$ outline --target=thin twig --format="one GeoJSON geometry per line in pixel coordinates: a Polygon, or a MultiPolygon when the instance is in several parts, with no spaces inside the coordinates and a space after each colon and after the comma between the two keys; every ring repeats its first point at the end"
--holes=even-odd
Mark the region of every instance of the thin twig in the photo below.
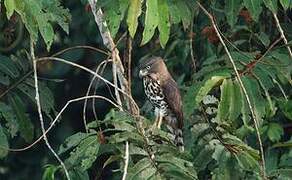
{"type": "MultiPolygon", "coordinates": [[[[90,73],[91,74],[102,80],[102,81],[116,89],[127,97],[135,106],[134,106],[137,112],[138,110],[139,112],[139,108],[132,97],[126,92],[118,87],[117,87],[111,82],[106,79],[93,71],[85,67],[73,62],[65,60],[65,59],[54,57],[44,57],[36,59],[37,62],[46,61],[50,60],[55,61],[63,62],[64,63],[78,68],[90,73]]],[[[139,116],[137,115],[135,114],[135,116],[139,116]]]]}
{"type": "Polygon", "coordinates": [[[70,104],[76,102],[81,101],[87,99],[101,99],[106,101],[110,103],[116,107],[119,108],[119,105],[114,102],[111,100],[103,96],[95,95],[93,96],[86,96],[74,99],[69,100],[63,107],[59,113],[57,115],[50,125],[40,137],[31,144],[23,148],[7,148],[7,149],[0,146],[0,148],[5,149],[12,152],[19,152],[27,150],[31,148],[39,142],[44,138],[45,138],[47,134],[55,125],[63,113],[70,104]]]}
{"type": "Polygon", "coordinates": [[[232,65],[236,75],[238,81],[242,90],[247,101],[248,106],[251,112],[252,118],[254,122],[255,130],[256,128],[257,139],[259,144],[261,160],[260,159],[261,169],[261,174],[263,178],[263,179],[267,179],[265,169],[265,162],[263,146],[259,130],[259,125],[257,121],[256,116],[252,107],[250,99],[247,93],[247,91],[241,79],[238,71],[234,61],[226,45],[219,32],[213,16],[197,1],[197,3],[199,6],[203,11],[209,18],[211,21],[212,25],[215,30],[218,37],[225,50],[228,57],[232,65]]]}
{"type": "MultiPolygon", "coordinates": [[[[83,107],[83,121],[87,134],[88,132],[88,131],[86,119],[86,110],[88,99],[85,99],[83,107]]],[[[96,76],[94,76],[91,81],[88,87],[86,94],[86,96],[89,96],[90,91],[92,86],[96,79],[96,76]]],[[[98,73],[100,68],[101,68],[101,66],[105,64],[106,65],[108,61],[109,60],[106,60],[102,61],[96,69],[95,73],[98,73]]]]}
{"type": "Polygon", "coordinates": [[[278,18],[276,13],[273,12],[274,20],[275,18],[276,24],[278,29],[285,44],[289,53],[291,59],[292,57],[292,52],[290,48],[287,44],[288,44],[288,42],[286,38],[283,30],[281,26],[278,18]]]}
{"type": "Polygon", "coordinates": [[[129,145],[128,141],[126,141],[125,150],[125,155],[124,159],[125,161],[124,170],[122,178],[122,180],[126,180],[127,174],[128,165],[129,161],[129,145]]]}
{"type": "MultiPolygon", "coordinates": [[[[194,37],[193,28],[193,22],[191,24],[189,37],[190,39],[189,38],[190,53],[191,58],[193,66],[194,73],[195,71],[196,73],[196,65],[197,67],[196,62],[196,60],[194,56],[193,49],[193,35],[194,37]]],[[[193,18],[191,19],[193,20],[193,18]]]]}
{"type": "Polygon", "coordinates": [[[46,145],[51,152],[59,162],[61,165],[63,169],[68,180],[70,180],[70,177],[67,169],[64,163],[53,149],[51,146],[45,133],[44,119],[43,118],[41,107],[39,92],[38,83],[36,59],[34,53],[34,46],[33,41],[31,38],[30,45],[30,50],[31,56],[33,63],[34,76],[35,88],[36,93],[35,98],[37,106],[41,128],[44,140],[46,145]]]}
{"type": "Polygon", "coordinates": [[[51,56],[55,57],[60,55],[68,51],[76,49],[87,49],[95,51],[103,54],[108,56],[110,53],[105,51],[101,49],[90,46],[84,45],[77,45],[79,46],[75,46],[64,49],[52,55],[51,56]]]}

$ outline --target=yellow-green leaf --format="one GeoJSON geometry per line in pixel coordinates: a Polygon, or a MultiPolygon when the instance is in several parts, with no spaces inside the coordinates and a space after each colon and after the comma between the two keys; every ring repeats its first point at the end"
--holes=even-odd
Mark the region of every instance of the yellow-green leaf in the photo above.
{"type": "Polygon", "coordinates": [[[164,48],[169,38],[170,30],[169,13],[169,9],[166,0],[158,0],[158,6],[159,12],[158,10],[159,18],[158,29],[160,34],[159,35],[160,43],[162,47],[163,48],[164,48]]]}
{"type": "Polygon", "coordinates": [[[153,36],[155,32],[155,30],[158,24],[159,20],[158,15],[158,11],[157,0],[147,0],[146,3],[146,11],[145,24],[143,34],[143,38],[141,44],[142,45],[146,44],[153,36]]]}
{"type": "Polygon", "coordinates": [[[129,31],[132,38],[134,38],[138,24],[138,17],[140,16],[141,12],[141,0],[131,0],[130,3],[128,11],[127,22],[128,27],[128,31],[129,31]]]}
{"type": "Polygon", "coordinates": [[[10,18],[12,15],[16,7],[15,8],[15,4],[14,0],[5,0],[4,3],[4,4],[6,8],[6,14],[8,19],[10,19],[10,18]]]}

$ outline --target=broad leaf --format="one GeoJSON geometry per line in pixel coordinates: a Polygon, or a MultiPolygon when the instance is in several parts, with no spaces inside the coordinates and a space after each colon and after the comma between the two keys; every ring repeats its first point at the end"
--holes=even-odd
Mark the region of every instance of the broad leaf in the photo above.
{"type": "Polygon", "coordinates": [[[0,150],[0,159],[4,158],[6,155],[7,157],[8,151],[9,146],[7,138],[1,125],[0,123],[0,147],[1,145],[0,150]]]}
{"type": "Polygon", "coordinates": [[[253,20],[257,22],[259,18],[259,16],[262,10],[261,3],[262,5],[262,0],[243,0],[245,6],[249,11],[250,12],[253,19],[253,20]]]}
{"type": "Polygon", "coordinates": [[[128,31],[129,31],[132,38],[134,38],[135,33],[138,26],[138,17],[139,17],[141,13],[141,9],[142,3],[141,5],[141,0],[131,0],[130,3],[128,11],[127,21],[128,27],[128,31]]]}
{"type": "Polygon", "coordinates": [[[156,27],[157,27],[159,22],[158,7],[157,0],[147,0],[146,3],[146,11],[145,24],[143,34],[143,38],[141,44],[142,45],[146,44],[152,37],[154,35],[156,27]]]}
{"type": "Polygon", "coordinates": [[[232,28],[236,24],[238,17],[238,15],[240,11],[242,4],[242,0],[229,0],[224,2],[226,3],[225,5],[225,9],[227,21],[228,23],[231,27],[232,28]]]}
{"type": "Polygon", "coordinates": [[[158,2],[158,15],[159,19],[158,28],[160,34],[159,35],[160,43],[163,49],[165,47],[167,42],[169,38],[170,30],[170,26],[169,17],[170,19],[169,12],[169,8],[167,2],[167,0],[157,0],[158,2]]]}

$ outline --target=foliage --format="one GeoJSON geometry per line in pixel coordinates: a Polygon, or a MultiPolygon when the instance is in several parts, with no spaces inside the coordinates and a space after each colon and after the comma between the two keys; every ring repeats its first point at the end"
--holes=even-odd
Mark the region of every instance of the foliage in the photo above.
{"type": "MultiPolygon", "coordinates": [[[[187,0],[176,1],[172,0],[110,0],[106,1],[98,0],[97,5],[104,13],[104,19],[113,37],[117,40],[126,32],[129,39],[133,39],[133,71],[138,70],[138,59],[155,54],[166,58],[168,67],[176,79],[183,96],[185,120],[184,130],[185,152],[179,152],[172,142],[172,138],[166,129],[149,132],[153,117],[142,97],[142,92],[138,89],[140,82],[133,74],[133,95],[141,105],[142,116],[136,117],[126,111],[104,109],[104,104],[98,107],[103,110],[97,120],[93,116],[87,119],[89,132],[82,132],[78,126],[70,137],[64,130],[66,126],[61,126],[62,142],[58,149],[58,155],[63,159],[72,179],[84,179],[103,178],[120,179],[124,173],[124,166],[128,166],[127,179],[262,179],[261,157],[255,128],[250,109],[254,112],[263,144],[267,177],[273,179],[289,179],[292,173],[291,152],[287,147],[291,147],[291,124],[292,114],[291,87],[292,81],[291,76],[292,62],[285,45],[280,45],[278,28],[275,23],[273,13],[277,13],[286,36],[291,39],[291,10],[292,4],[290,0],[241,0],[207,1],[202,4],[215,18],[218,27],[230,52],[246,91],[244,92],[228,57],[206,15],[201,12],[195,1],[187,0]],[[129,142],[129,162],[125,165],[126,147],[129,142]],[[146,134],[142,130],[140,125],[145,128],[146,134]],[[250,98],[250,104],[245,97],[250,98]],[[103,174],[110,171],[110,175],[103,174]]],[[[25,0],[21,1],[5,0],[1,4],[5,13],[9,26],[15,26],[14,18],[24,25],[29,34],[24,39],[33,41],[40,55],[48,54],[40,49],[44,46],[51,52],[64,46],[89,42],[96,46],[96,42],[100,43],[100,38],[95,31],[96,27],[87,1],[82,0],[82,5],[75,2],[64,2],[56,0],[25,0]],[[38,40],[39,32],[45,44],[41,44],[38,40]],[[71,34],[67,37],[64,32],[69,33],[69,24],[71,34]],[[80,33],[81,26],[86,29],[80,33]],[[73,9],[70,13],[66,7],[73,9]],[[69,21],[76,15],[76,19],[69,21]]],[[[36,113],[34,82],[32,78],[31,59],[26,51],[17,49],[13,51],[0,53],[0,73],[1,95],[0,110],[1,114],[0,135],[0,158],[5,160],[5,165],[9,166],[13,161],[8,151],[10,145],[17,145],[32,141],[40,133],[35,124],[36,113]]],[[[42,110],[48,120],[56,117],[55,105],[62,106],[63,102],[55,102],[54,96],[62,97],[56,89],[49,89],[48,82],[39,79],[42,110]]],[[[49,157],[46,152],[42,161],[42,179],[54,179],[59,176],[63,177],[63,169],[54,162],[48,161],[49,157]]],[[[72,51],[62,57],[77,57],[87,59],[101,59],[101,56],[72,51]]],[[[117,47],[126,55],[130,48],[122,41],[117,47]]],[[[106,86],[97,84],[97,91],[110,98],[108,90],[102,91],[106,86]]],[[[78,78],[77,88],[81,89],[82,78],[78,78]]],[[[52,65],[48,63],[39,65],[38,69],[52,65]]],[[[106,71],[105,77],[111,79],[111,71],[106,71]]],[[[60,138],[55,138],[55,147],[60,144],[60,138]]],[[[69,119],[80,120],[77,116],[71,115],[69,119]]],[[[70,72],[71,77],[80,72],[70,72]]],[[[12,172],[8,169],[4,176],[12,172]]],[[[4,27],[6,23],[1,23],[0,28],[4,27]]],[[[29,46],[20,43],[25,49],[29,46]]],[[[72,88],[63,94],[73,90],[72,88]]]]}

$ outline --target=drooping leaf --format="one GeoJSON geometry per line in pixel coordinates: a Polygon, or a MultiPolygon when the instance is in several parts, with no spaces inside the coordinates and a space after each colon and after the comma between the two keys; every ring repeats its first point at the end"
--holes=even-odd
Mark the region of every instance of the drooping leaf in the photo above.
{"type": "Polygon", "coordinates": [[[11,136],[12,137],[16,136],[16,132],[17,133],[19,129],[19,125],[17,121],[17,118],[14,112],[11,107],[11,106],[5,104],[1,102],[0,103],[0,108],[1,116],[5,119],[6,123],[6,127],[7,127],[11,136]]]}
{"type": "MultiPolygon", "coordinates": [[[[106,2],[104,6],[104,13],[106,21],[112,37],[116,37],[115,36],[118,31],[120,25],[121,19],[122,21],[121,15],[123,14],[119,11],[121,10],[120,5],[120,1],[112,0],[110,0],[106,2]]],[[[121,2],[124,3],[126,2],[121,2]]],[[[125,8],[124,6],[122,7],[125,8]]],[[[125,5],[127,4],[123,4],[125,5]]],[[[125,9],[121,9],[123,10],[125,9]]]]}
{"type": "Polygon", "coordinates": [[[19,75],[20,74],[19,71],[16,66],[11,59],[5,56],[0,55],[0,71],[5,75],[9,76],[11,78],[17,78],[19,75]]]}
{"type": "Polygon", "coordinates": [[[143,38],[141,44],[142,45],[146,44],[153,36],[155,32],[155,30],[158,25],[159,21],[158,8],[158,4],[157,0],[147,0],[146,3],[146,11],[145,24],[143,34],[143,38]]]}
{"type": "Polygon", "coordinates": [[[167,2],[167,0],[158,0],[158,15],[159,19],[158,28],[160,34],[159,35],[160,43],[163,49],[164,48],[169,38],[170,31],[169,12],[169,8],[167,2]]]}
{"type": "Polygon", "coordinates": [[[225,11],[228,24],[233,28],[237,21],[238,17],[238,15],[240,11],[242,4],[242,0],[229,0],[224,2],[226,3],[225,6],[225,11]]]}
{"type": "Polygon", "coordinates": [[[269,123],[268,128],[267,134],[269,139],[273,142],[279,141],[281,138],[281,137],[284,133],[283,128],[277,123],[269,123]]]}
{"type": "Polygon", "coordinates": [[[49,164],[50,165],[46,165],[45,170],[42,177],[42,180],[55,180],[55,174],[56,172],[59,168],[53,165],[49,164]]]}
{"type": "Polygon", "coordinates": [[[291,0],[280,0],[280,2],[284,9],[287,10],[287,9],[292,7],[292,3],[291,0]]]}
{"type": "Polygon", "coordinates": [[[61,154],[67,151],[72,148],[76,147],[80,142],[89,136],[93,134],[89,134],[80,132],[78,133],[77,133],[67,138],[66,139],[64,143],[65,144],[62,144],[59,148],[58,154],[61,154]]]}
{"type": "Polygon", "coordinates": [[[145,180],[152,176],[155,172],[156,171],[152,164],[152,163],[148,157],[147,157],[138,161],[133,167],[129,169],[129,172],[128,179],[132,180],[137,179],[141,179],[145,180]]]}
{"type": "Polygon", "coordinates": [[[8,152],[9,145],[8,142],[6,135],[3,130],[3,128],[0,123],[0,147],[1,145],[0,152],[0,159],[1,159],[7,156],[8,152]]]}
{"type": "Polygon", "coordinates": [[[274,13],[277,13],[278,8],[277,5],[277,1],[273,0],[263,0],[264,3],[266,7],[274,13]]]}
{"type": "Polygon", "coordinates": [[[10,19],[10,18],[12,15],[15,9],[15,4],[14,0],[5,0],[4,3],[4,4],[6,8],[6,14],[8,19],[10,19]]]}
{"type": "Polygon", "coordinates": [[[17,119],[19,126],[20,135],[24,138],[26,142],[30,142],[33,138],[34,134],[34,127],[32,123],[25,112],[25,107],[23,102],[19,96],[15,94],[8,96],[8,100],[17,118],[17,119]]]}
{"type": "Polygon", "coordinates": [[[138,17],[140,16],[141,12],[141,7],[142,5],[140,0],[131,0],[130,3],[128,11],[127,19],[128,31],[129,31],[132,38],[134,38],[135,33],[138,26],[138,17]]]}
{"type": "Polygon", "coordinates": [[[203,99],[209,92],[212,88],[226,78],[227,77],[221,76],[213,76],[213,77],[206,81],[202,87],[200,89],[197,95],[195,101],[196,99],[196,104],[199,104],[203,99]]]}
{"type": "Polygon", "coordinates": [[[259,18],[259,16],[262,10],[261,3],[262,5],[262,0],[243,0],[244,4],[244,5],[249,11],[253,19],[253,20],[257,22],[259,18]]]}
{"type": "Polygon", "coordinates": [[[229,108],[231,104],[231,97],[232,99],[234,95],[233,84],[231,80],[229,80],[225,79],[221,85],[220,88],[221,91],[220,102],[218,106],[218,114],[217,114],[220,121],[226,121],[229,115],[229,108]]]}
{"type": "Polygon", "coordinates": [[[72,167],[76,166],[80,167],[81,170],[84,171],[91,167],[93,162],[96,160],[100,145],[98,141],[98,140],[97,136],[89,136],[80,142],[80,143],[72,152],[71,150],[70,156],[65,162],[69,163],[72,167]]]}

